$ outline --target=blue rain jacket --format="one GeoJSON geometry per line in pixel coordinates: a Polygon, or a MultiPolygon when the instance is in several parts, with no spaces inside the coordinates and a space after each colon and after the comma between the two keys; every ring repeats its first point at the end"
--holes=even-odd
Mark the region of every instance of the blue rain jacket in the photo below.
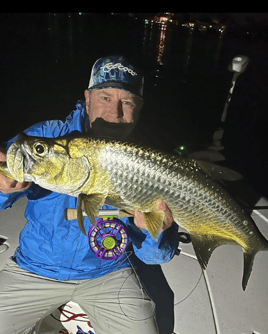
{"type": "MultiPolygon", "coordinates": [[[[77,208],[77,198],[44,189],[33,183],[26,191],[9,194],[0,193],[0,209],[9,209],[15,201],[24,196],[28,198],[25,214],[27,222],[20,234],[19,245],[13,258],[21,268],[36,274],[62,281],[88,279],[98,277],[123,268],[130,267],[130,253],[126,252],[116,260],[107,261],[98,259],[89,247],[87,236],[81,233],[76,220],[65,220],[64,215],[65,208],[77,208]]],[[[135,254],[144,262],[148,264],[159,264],[169,261],[174,255],[178,246],[178,229],[177,224],[173,223],[172,227],[160,234],[156,242],[147,231],[138,229],[134,224],[132,218],[121,219],[126,226],[129,239],[132,243],[135,254]]],[[[89,121],[83,101],[78,101],[75,110],[66,118],[65,122],[58,120],[47,121],[36,124],[24,131],[28,135],[52,138],[67,135],[75,130],[85,134],[88,130],[89,121]]],[[[86,217],[84,220],[86,232],[92,223],[86,217]]],[[[7,149],[15,138],[6,143],[7,149]]],[[[104,209],[112,208],[111,206],[103,205],[104,209]]]]}

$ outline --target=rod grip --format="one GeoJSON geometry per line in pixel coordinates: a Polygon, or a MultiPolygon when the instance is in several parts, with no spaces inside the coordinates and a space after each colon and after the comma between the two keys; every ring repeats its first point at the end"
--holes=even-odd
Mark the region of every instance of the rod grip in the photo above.
{"type": "MultiPolygon", "coordinates": [[[[116,217],[121,218],[132,217],[134,216],[126,211],[117,209],[109,209],[107,210],[98,210],[98,214],[97,216],[101,218],[102,217],[112,217],[112,218],[116,217]]],[[[77,219],[77,209],[66,208],[64,214],[64,218],[67,220],[72,220],[77,219]]],[[[83,216],[87,216],[85,212],[85,211],[82,212],[83,216]]]]}

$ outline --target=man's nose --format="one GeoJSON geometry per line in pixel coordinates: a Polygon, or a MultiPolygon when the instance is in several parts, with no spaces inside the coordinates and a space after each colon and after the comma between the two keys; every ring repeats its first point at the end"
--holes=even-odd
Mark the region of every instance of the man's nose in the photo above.
{"type": "Polygon", "coordinates": [[[115,117],[118,118],[122,118],[124,114],[123,113],[123,106],[121,101],[116,101],[111,107],[110,113],[115,117]]]}

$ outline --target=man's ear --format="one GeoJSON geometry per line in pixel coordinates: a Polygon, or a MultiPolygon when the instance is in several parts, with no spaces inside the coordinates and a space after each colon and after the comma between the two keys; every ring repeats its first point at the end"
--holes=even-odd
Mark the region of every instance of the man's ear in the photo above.
{"type": "Polygon", "coordinates": [[[90,95],[91,92],[86,89],[84,92],[84,94],[86,105],[89,103],[90,95]]]}
{"type": "Polygon", "coordinates": [[[143,108],[144,100],[137,97],[136,98],[135,100],[136,106],[134,114],[134,121],[137,122],[140,114],[141,109],[143,108]]]}

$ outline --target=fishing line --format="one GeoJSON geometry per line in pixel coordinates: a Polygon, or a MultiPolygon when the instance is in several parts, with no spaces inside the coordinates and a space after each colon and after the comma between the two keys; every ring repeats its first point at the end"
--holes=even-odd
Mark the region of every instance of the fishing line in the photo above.
{"type": "Polygon", "coordinates": [[[187,296],[175,304],[174,303],[174,307],[179,304],[186,300],[194,291],[200,282],[200,281],[202,277],[202,271],[201,269],[201,273],[199,278],[197,282],[193,288],[188,294],[187,296]]]}
{"type": "Polygon", "coordinates": [[[9,244],[5,241],[7,241],[7,238],[4,237],[0,235],[0,254],[3,253],[9,249],[9,244]],[[2,248],[1,250],[1,246],[5,246],[2,248]]]}
{"type": "MultiPolygon", "coordinates": [[[[132,271],[125,279],[122,283],[120,288],[119,288],[117,296],[118,304],[123,315],[127,318],[131,320],[140,321],[149,320],[152,316],[144,317],[146,318],[139,319],[132,317],[125,313],[122,307],[122,304],[120,300],[120,293],[122,292],[123,288],[124,285],[131,275],[134,273],[138,283],[142,297],[141,297],[144,302],[146,300],[146,296],[140,279],[130,259],[130,256],[135,253],[132,251],[126,251],[122,254],[125,254],[126,256],[123,260],[118,263],[118,264],[111,273],[115,272],[125,261],[128,261],[132,270],[132,271]]],[[[111,280],[113,278],[107,278],[102,284],[101,289],[107,281],[111,280]]],[[[150,302],[152,302],[152,300],[147,296],[148,297],[150,302]]]]}
{"type": "MultiPolygon", "coordinates": [[[[153,317],[153,313],[149,312],[150,315],[141,319],[140,316],[138,319],[129,315],[124,312],[122,299],[132,299],[127,296],[125,297],[120,297],[124,286],[131,275],[135,274],[137,287],[135,285],[133,289],[131,287],[127,288],[131,291],[137,288],[139,292],[137,300],[142,301],[142,305],[135,305],[138,307],[144,308],[147,300],[151,306],[151,310],[153,302],[146,292],[134,266],[130,258],[134,251],[127,250],[128,240],[127,230],[126,229],[120,220],[110,217],[104,220],[100,217],[96,222],[96,226],[92,225],[89,230],[88,235],[88,240],[91,251],[93,251],[94,255],[101,260],[105,260],[107,261],[119,259],[118,263],[110,273],[116,272],[127,260],[131,270],[131,273],[125,278],[120,287],[116,296],[117,302],[122,314],[128,319],[138,321],[144,321],[153,317]],[[118,258],[124,255],[122,259],[118,258]]],[[[100,286],[100,290],[103,289],[104,285],[114,278],[107,277],[100,286]]]]}
{"type": "MultiPolygon", "coordinates": [[[[124,260],[118,263],[118,264],[111,273],[115,272],[125,261],[129,259],[129,257],[134,253],[131,251],[126,251],[121,255],[125,254],[129,254],[124,258],[124,260]]],[[[104,284],[112,278],[106,278],[108,279],[104,281],[101,287],[103,287],[104,284]]],[[[132,265],[130,261],[128,262],[132,265]]]]}
{"type": "MultiPolygon", "coordinates": [[[[127,280],[132,274],[131,272],[126,279],[124,281],[121,286],[121,287],[118,292],[118,298],[117,296],[118,301],[121,311],[128,319],[138,321],[143,321],[152,318],[152,316],[149,316],[141,319],[137,319],[128,315],[123,311],[120,300],[120,292],[122,291],[123,287],[127,280]]],[[[146,299],[146,298],[143,286],[139,277],[135,269],[135,268],[129,259],[130,255],[134,253],[132,252],[130,252],[130,254],[126,259],[129,263],[134,273],[138,283],[142,296],[142,300],[145,301],[146,299]]],[[[151,298],[147,295],[147,299],[148,298],[150,302],[152,302],[151,298]]],[[[144,302],[142,307],[143,308],[144,306],[144,302]]]]}

